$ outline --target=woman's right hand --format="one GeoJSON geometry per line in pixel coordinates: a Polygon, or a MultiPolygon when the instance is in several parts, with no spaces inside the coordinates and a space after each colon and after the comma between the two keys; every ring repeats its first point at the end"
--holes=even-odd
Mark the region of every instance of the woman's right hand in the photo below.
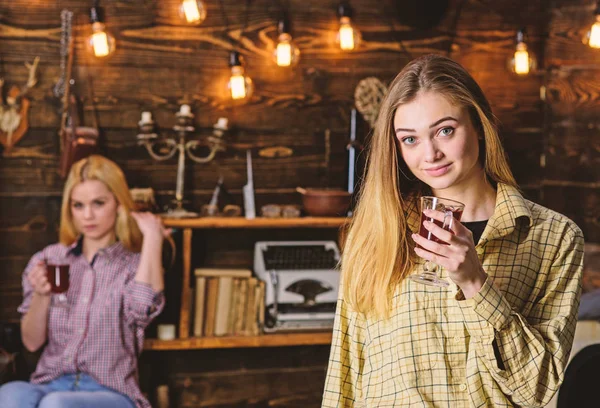
{"type": "Polygon", "coordinates": [[[44,261],[39,261],[30,271],[27,278],[35,293],[41,296],[51,296],[51,286],[47,279],[47,274],[46,265],[44,261]]]}

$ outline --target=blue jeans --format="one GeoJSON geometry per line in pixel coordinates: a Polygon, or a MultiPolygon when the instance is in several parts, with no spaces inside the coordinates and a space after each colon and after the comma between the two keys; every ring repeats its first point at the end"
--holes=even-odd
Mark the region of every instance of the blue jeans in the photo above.
{"type": "Polygon", "coordinates": [[[126,396],[99,384],[91,376],[84,374],[66,374],[48,383],[42,384],[36,384],[20,381],[10,382],[0,387],[0,407],[7,408],[135,408],[134,403],[126,396]]]}

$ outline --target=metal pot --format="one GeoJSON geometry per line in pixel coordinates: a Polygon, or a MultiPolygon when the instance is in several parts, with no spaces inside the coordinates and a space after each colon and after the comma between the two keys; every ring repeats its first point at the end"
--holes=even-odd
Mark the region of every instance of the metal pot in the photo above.
{"type": "Polygon", "coordinates": [[[302,196],[302,201],[305,212],[309,215],[314,216],[346,216],[351,202],[351,194],[347,191],[324,189],[314,189],[310,188],[306,189],[297,186],[297,190],[302,196]]]}

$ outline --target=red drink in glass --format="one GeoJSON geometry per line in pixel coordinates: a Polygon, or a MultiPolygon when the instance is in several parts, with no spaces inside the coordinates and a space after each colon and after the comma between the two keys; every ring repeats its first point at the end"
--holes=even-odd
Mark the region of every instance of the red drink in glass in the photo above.
{"type": "MultiPolygon", "coordinates": [[[[422,196],[420,200],[421,217],[420,218],[419,235],[428,240],[435,242],[439,244],[448,245],[448,243],[441,240],[431,232],[427,230],[423,224],[426,220],[431,222],[443,229],[450,232],[454,221],[460,221],[465,206],[464,204],[454,200],[430,196],[422,196]],[[423,211],[427,209],[440,211],[445,214],[443,221],[439,221],[430,217],[424,216],[423,211]]],[[[448,281],[439,277],[438,274],[441,270],[441,267],[426,259],[422,267],[422,271],[414,273],[408,276],[412,281],[430,286],[445,287],[449,285],[448,281]]],[[[418,244],[417,247],[422,248],[418,244]]]]}
{"type": "Polygon", "coordinates": [[[66,292],[69,288],[69,264],[46,264],[47,274],[47,279],[51,286],[51,291],[58,294],[66,292]]]}
{"type": "MultiPolygon", "coordinates": [[[[422,212],[420,223],[419,235],[427,239],[440,244],[447,244],[446,242],[442,241],[436,237],[433,233],[427,230],[423,224],[426,220],[434,223],[441,228],[445,229],[446,231],[450,231],[451,225],[453,223],[447,222],[446,225],[441,221],[436,220],[432,218],[426,217],[422,212]]],[[[460,221],[463,211],[462,207],[457,209],[447,209],[447,211],[451,212],[453,217],[456,221],[460,221]]]]}

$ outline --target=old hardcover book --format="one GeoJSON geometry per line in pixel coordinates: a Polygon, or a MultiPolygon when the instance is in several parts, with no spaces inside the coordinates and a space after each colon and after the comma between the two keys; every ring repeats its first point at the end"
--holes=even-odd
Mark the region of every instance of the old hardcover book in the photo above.
{"type": "Polygon", "coordinates": [[[245,325],[245,335],[253,335],[255,331],[253,328],[256,323],[256,309],[255,302],[256,296],[257,278],[250,278],[248,281],[248,286],[247,303],[245,309],[245,325]]]}
{"type": "Polygon", "coordinates": [[[247,300],[248,284],[249,280],[254,278],[240,279],[240,285],[236,305],[236,309],[234,326],[233,335],[245,335],[244,330],[246,314],[247,300]]]}
{"type": "Polygon", "coordinates": [[[225,336],[228,332],[229,313],[231,305],[231,300],[233,284],[233,278],[230,276],[223,276],[218,278],[219,282],[217,305],[215,316],[214,336],[225,336]]]}
{"type": "Polygon", "coordinates": [[[219,278],[208,278],[206,285],[206,296],[204,330],[204,336],[213,336],[214,334],[216,313],[218,296],[219,288],[219,278]]]}
{"type": "Polygon", "coordinates": [[[193,335],[196,337],[200,337],[203,335],[204,317],[204,313],[206,298],[205,299],[206,289],[206,285],[207,277],[197,277],[196,280],[195,295],[195,299],[194,318],[193,335]]]}
{"type": "Polygon", "coordinates": [[[233,335],[235,330],[235,323],[237,316],[236,316],[239,300],[240,302],[240,286],[243,279],[233,278],[232,291],[230,298],[230,305],[228,317],[227,328],[226,335],[233,335]]]}

